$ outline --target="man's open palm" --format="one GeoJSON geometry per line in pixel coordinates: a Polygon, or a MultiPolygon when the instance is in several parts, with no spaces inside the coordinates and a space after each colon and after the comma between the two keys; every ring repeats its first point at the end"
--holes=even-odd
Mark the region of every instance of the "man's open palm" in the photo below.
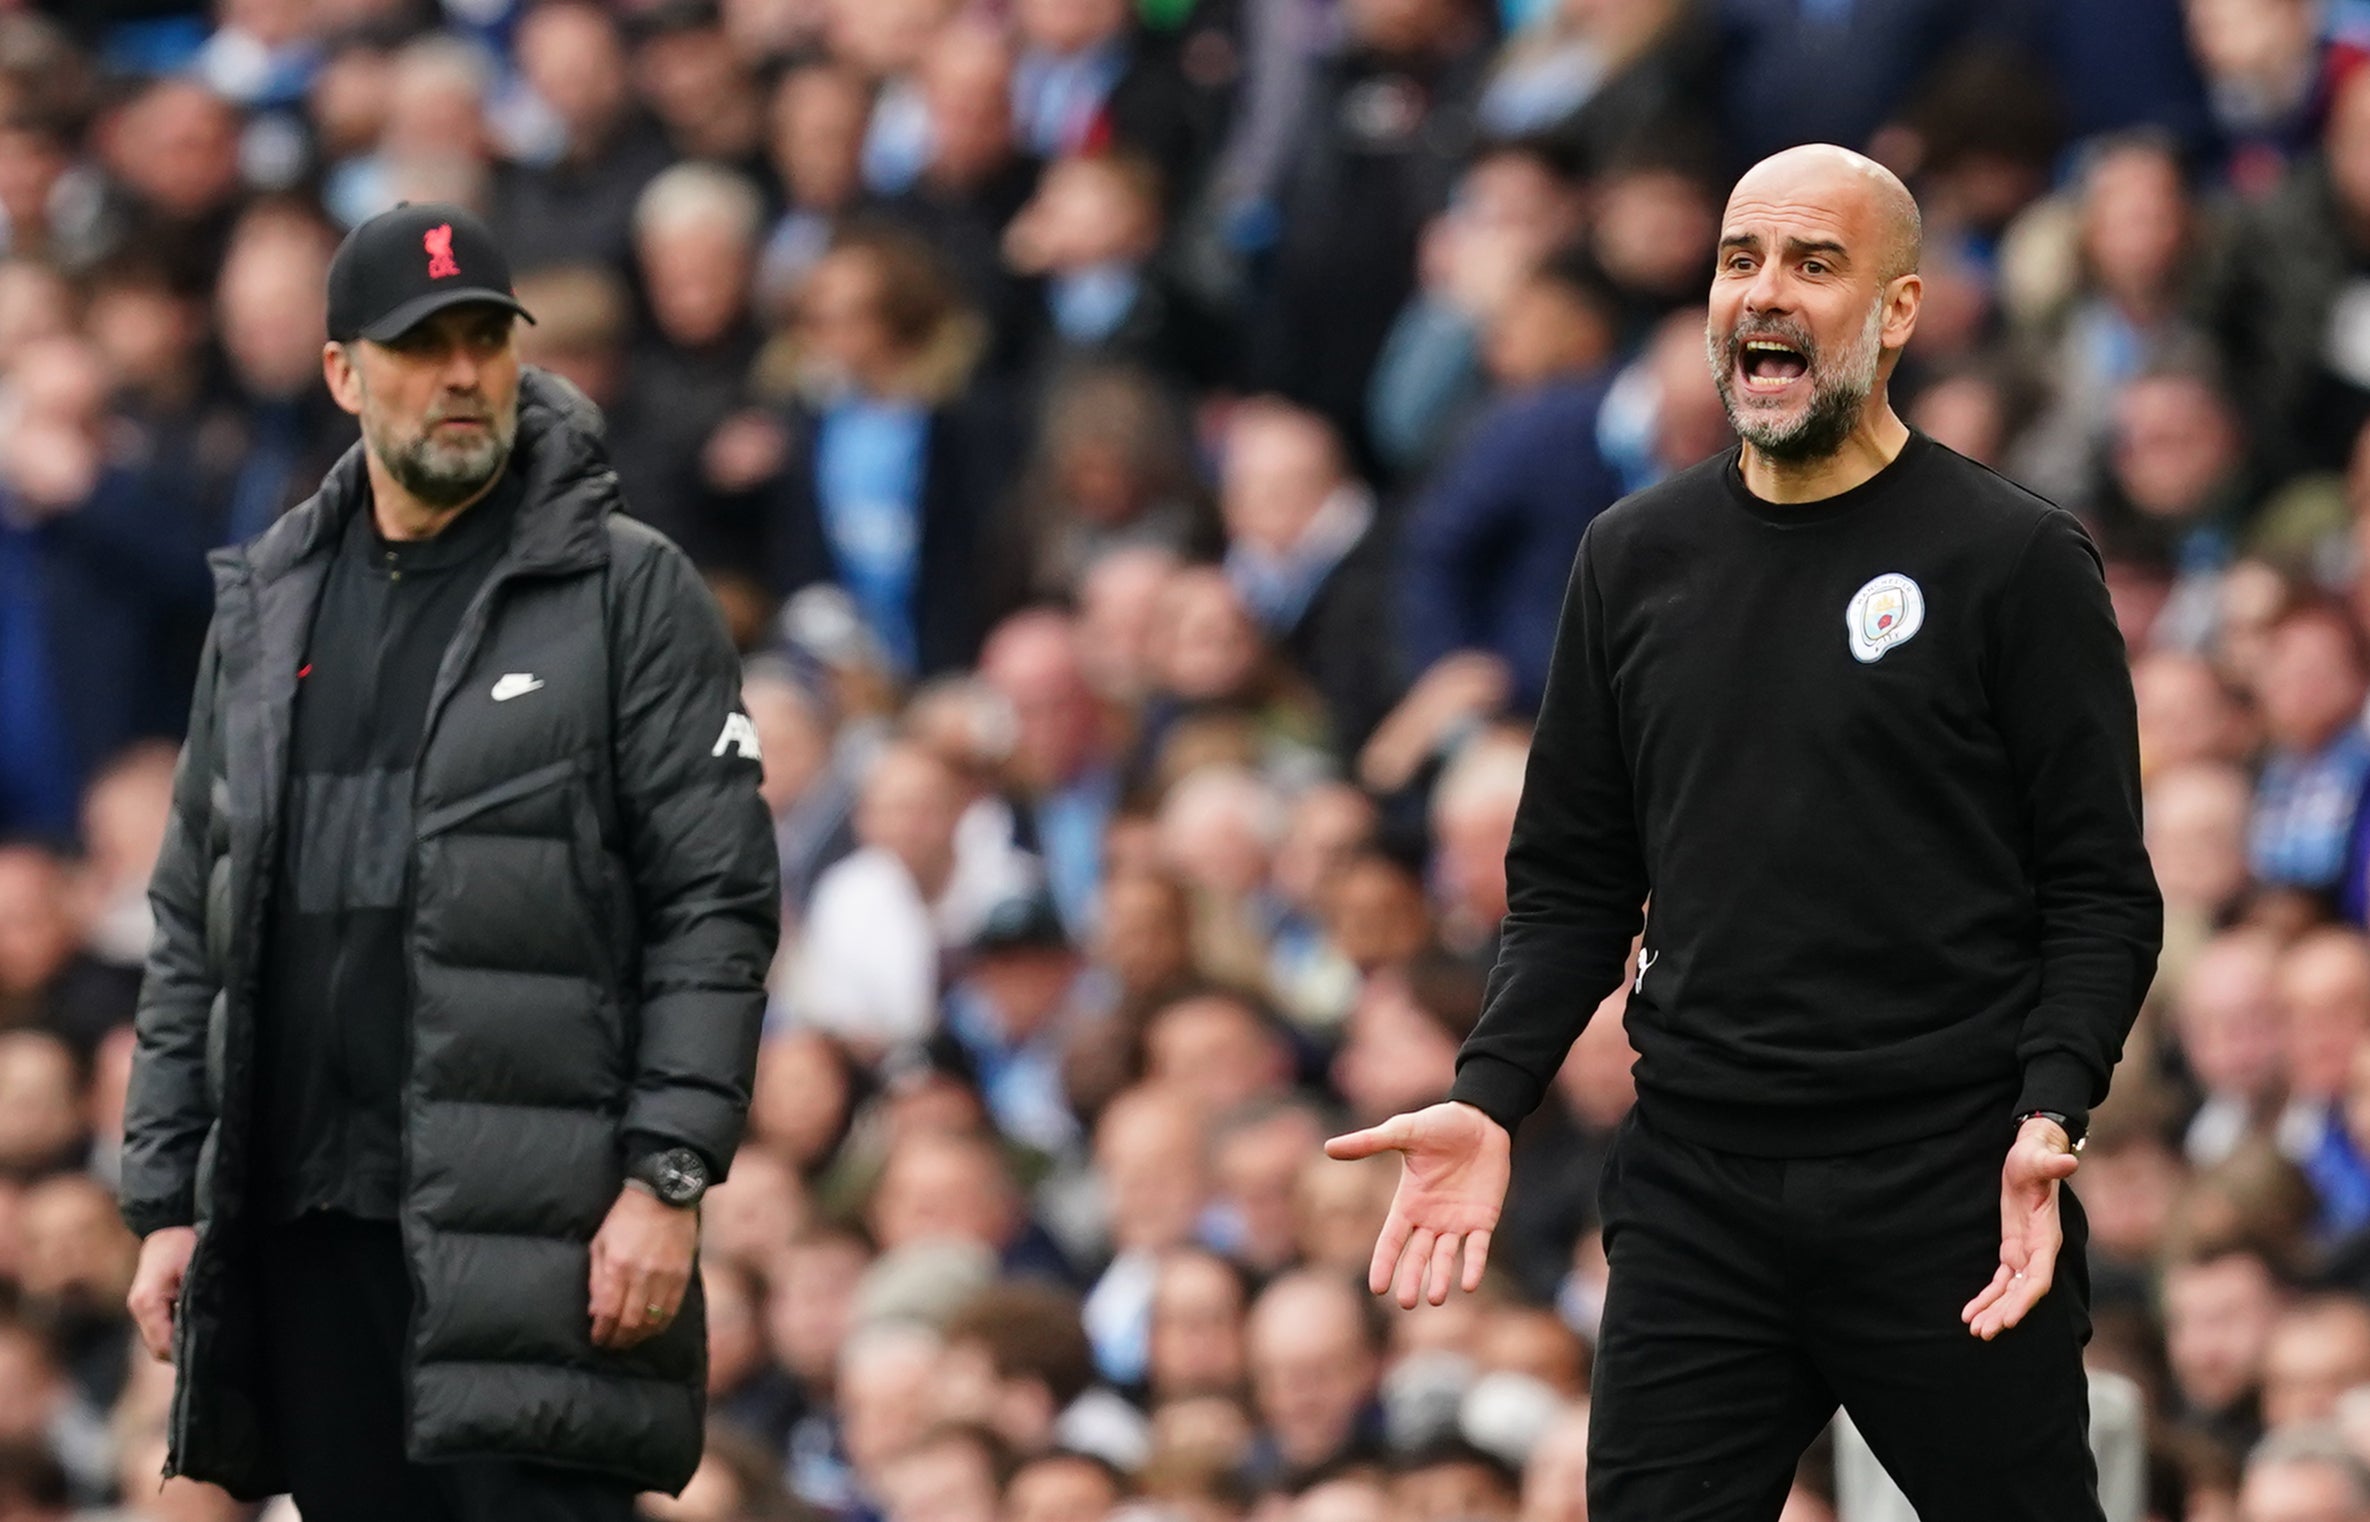
{"type": "Polygon", "coordinates": [[[1474,1106],[1450,1101],[1396,1116],[1376,1126],[1327,1141],[1327,1156],[1350,1161],[1390,1150],[1401,1153],[1404,1167],[1370,1265],[1369,1288],[1380,1296],[1396,1286],[1399,1305],[1412,1308],[1420,1297],[1441,1305],[1456,1279],[1459,1246],[1465,1255],[1461,1284],[1468,1293],[1479,1287],[1509,1181],[1510,1144],[1507,1132],[1474,1106]]]}
{"type": "Polygon", "coordinates": [[[2017,1324],[2050,1290],[2063,1237],[2059,1204],[2060,1183],[2074,1173],[2079,1163],[2063,1130],[2052,1121],[2038,1117],[2025,1122],[2002,1168],[2002,1241],[1999,1264],[1992,1279],[1962,1310],[1962,1320],[1974,1335],[1988,1341],[2017,1324]]]}

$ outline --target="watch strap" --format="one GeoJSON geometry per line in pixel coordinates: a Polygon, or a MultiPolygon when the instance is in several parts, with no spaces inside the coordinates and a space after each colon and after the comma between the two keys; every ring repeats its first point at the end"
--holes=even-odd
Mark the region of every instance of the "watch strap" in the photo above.
{"type": "Polygon", "coordinates": [[[630,1157],[625,1173],[627,1185],[641,1188],[662,1203],[681,1208],[696,1207],[712,1179],[704,1154],[690,1147],[669,1146],[642,1151],[630,1157]],[[679,1154],[683,1160],[682,1166],[696,1173],[700,1182],[698,1190],[688,1199],[679,1200],[670,1197],[667,1186],[670,1162],[679,1154]]]}
{"type": "Polygon", "coordinates": [[[2054,1110],[2034,1109],[2018,1115],[2015,1120],[2019,1128],[2026,1122],[2035,1118],[2046,1119],[2056,1124],[2067,1135],[2071,1150],[2078,1152],[2082,1150],[2086,1141],[2086,1128],[2080,1128],[2065,1114],[2054,1110]]]}

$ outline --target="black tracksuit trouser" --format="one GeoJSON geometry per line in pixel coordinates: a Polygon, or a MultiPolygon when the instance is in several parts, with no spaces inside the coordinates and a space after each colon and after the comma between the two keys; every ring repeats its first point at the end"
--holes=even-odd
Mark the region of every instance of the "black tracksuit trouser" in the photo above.
{"type": "Polygon", "coordinates": [[[581,1471],[496,1459],[418,1465],[404,1456],[404,1354],[412,1292],[396,1225],[320,1211],[263,1231],[257,1262],[265,1301],[265,1351],[275,1424],[296,1504],[306,1522],[627,1522],[634,1514],[634,1492],[626,1482],[581,1471]]]}
{"type": "Polygon", "coordinates": [[[2015,1131],[2011,1122],[1840,1157],[1775,1159],[1725,1153],[1669,1135],[1642,1106],[1621,1126],[1605,1169],[1601,1202],[1611,1271],[1593,1385],[1588,1482],[1590,1522],[1770,1522],[1779,1515],[1800,1455],[1841,1404],[1925,1522],[2100,1522],[2081,1347],[2088,1337],[2087,1231],[2079,1204],[2060,1186],[2064,1233],[2053,1288],[2019,1325],[1986,1344],[1961,1325],[1959,1311],[1996,1273],[2000,1239],[2000,1171],[2015,1131]]]}

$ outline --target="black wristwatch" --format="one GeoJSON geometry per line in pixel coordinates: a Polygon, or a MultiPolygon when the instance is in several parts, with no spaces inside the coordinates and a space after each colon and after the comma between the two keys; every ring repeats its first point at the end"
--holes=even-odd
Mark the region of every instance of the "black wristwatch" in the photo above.
{"type": "Polygon", "coordinates": [[[2019,1128],[2027,1121],[2034,1118],[2042,1118],[2054,1122],[2066,1133],[2072,1151],[2079,1153],[2086,1143],[2086,1129],[2079,1131],[2064,1113],[2048,1110],[2031,1110],[2017,1116],[2016,1122],[2019,1128]]]}
{"type": "Polygon", "coordinates": [[[668,1206],[688,1208],[697,1204],[709,1186],[710,1180],[706,1163],[700,1153],[688,1147],[676,1147],[639,1156],[627,1169],[626,1183],[643,1189],[668,1206]]]}

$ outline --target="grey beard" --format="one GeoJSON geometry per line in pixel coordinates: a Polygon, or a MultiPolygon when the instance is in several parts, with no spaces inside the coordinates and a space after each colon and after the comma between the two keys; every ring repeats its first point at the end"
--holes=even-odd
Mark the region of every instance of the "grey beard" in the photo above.
{"type": "Polygon", "coordinates": [[[1731,421],[1741,437],[1767,458],[1794,465],[1830,457],[1839,449],[1856,424],[1871,386],[1852,377],[1820,378],[1811,405],[1790,426],[1739,415],[1731,408],[1731,421]]]}
{"type": "Polygon", "coordinates": [[[371,449],[399,485],[424,504],[439,508],[453,507],[468,501],[503,472],[515,443],[515,419],[506,427],[499,420],[482,443],[458,447],[437,445],[425,429],[420,437],[399,445],[381,435],[370,438],[371,449]]]}
{"type": "Polygon", "coordinates": [[[1874,308],[1860,338],[1830,369],[1822,367],[1805,331],[1788,323],[1775,330],[1803,351],[1815,383],[1812,402],[1792,424],[1765,420],[1740,403],[1733,382],[1740,341],[1733,332],[1718,340],[1706,335],[1715,382],[1728,418],[1738,437],[1771,460],[1789,464],[1807,463],[1832,456],[1851,433],[1876,382],[1882,307],[1874,308]]]}

